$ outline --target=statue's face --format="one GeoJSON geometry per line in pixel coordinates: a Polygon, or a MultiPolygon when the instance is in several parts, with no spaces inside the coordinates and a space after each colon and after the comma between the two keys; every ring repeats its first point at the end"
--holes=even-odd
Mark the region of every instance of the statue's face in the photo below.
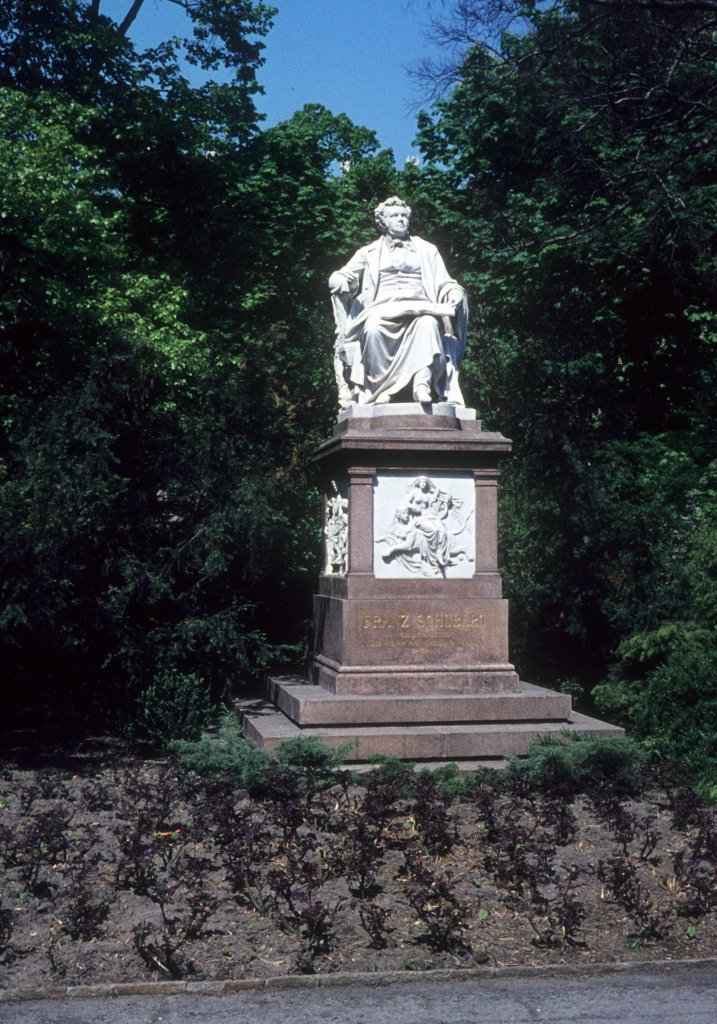
{"type": "Polygon", "coordinates": [[[389,206],[383,210],[381,215],[385,228],[385,233],[391,237],[403,239],[408,235],[409,225],[409,217],[407,208],[399,206],[389,206]]]}

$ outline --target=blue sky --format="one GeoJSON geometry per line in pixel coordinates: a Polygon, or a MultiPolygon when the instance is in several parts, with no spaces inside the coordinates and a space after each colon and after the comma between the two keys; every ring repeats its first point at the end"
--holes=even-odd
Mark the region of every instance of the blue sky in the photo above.
{"type": "MultiPolygon", "coordinates": [[[[278,11],[273,28],[265,41],[265,64],[258,76],[266,94],[256,98],[268,126],[286,118],[306,103],[320,103],[336,114],[345,113],[355,122],[375,131],[382,146],[392,148],[398,165],[417,151],[412,143],[415,133],[415,112],[421,96],[419,86],[410,78],[407,68],[432,52],[427,30],[431,19],[441,8],[434,0],[317,0],[273,0],[278,11]]],[[[168,0],[146,0],[130,34],[141,47],[184,31],[184,14],[168,0]]],[[[116,18],[124,14],[131,0],[102,0],[101,11],[116,18]]]]}

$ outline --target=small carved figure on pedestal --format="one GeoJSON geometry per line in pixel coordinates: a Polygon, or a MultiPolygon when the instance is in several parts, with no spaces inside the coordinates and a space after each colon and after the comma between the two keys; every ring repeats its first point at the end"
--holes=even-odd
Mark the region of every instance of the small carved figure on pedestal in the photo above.
{"type": "Polygon", "coordinates": [[[334,484],[336,492],[334,496],[328,499],[326,521],[324,532],[326,540],[326,555],[325,574],[345,575],[348,569],[348,500],[339,493],[334,484]]]}

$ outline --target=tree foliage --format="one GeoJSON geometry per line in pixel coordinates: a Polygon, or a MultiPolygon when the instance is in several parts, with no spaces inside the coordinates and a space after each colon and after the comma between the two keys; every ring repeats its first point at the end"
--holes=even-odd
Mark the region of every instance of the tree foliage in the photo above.
{"type": "Polygon", "coordinates": [[[714,476],[717,276],[714,209],[717,189],[711,152],[717,97],[717,53],[710,5],[643,0],[492,4],[468,1],[446,4],[441,35],[456,48],[443,66],[423,69],[437,83],[453,80],[452,91],[421,116],[421,144],[430,161],[420,187],[457,243],[474,297],[474,334],[468,371],[485,418],[517,441],[503,484],[503,554],[515,628],[514,653],[529,678],[580,678],[588,684],[611,678],[596,694],[646,735],[666,730],[681,687],[693,687],[697,704],[715,689],[710,639],[707,654],[694,639],[714,616],[715,554],[710,532],[706,482],[714,476]],[[682,638],[655,675],[643,670],[634,687],[624,679],[630,645],[666,630],[682,638]]]}
{"type": "Polygon", "coordinates": [[[16,683],[6,705],[115,723],[146,716],[148,695],[167,692],[166,680],[183,680],[184,705],[164,699],[163,722],[183,721],[228,689],[263,671],[269,662],[300,649],[318,557],[317,502],[310,475],[310,452],[324,435],[334,408],[330,384],[332,326],[324,311],[324,277],[342,240],[332,234],[331,212],[340,200],[356,222],[371,197],[372,175],[361,167],[374,161],[382,184],[388,164],[371,133],[314,106],[262,134],[253,101],[261,49],[272,11],[262,3],[186,2],[194,35],[139,53],[126,35],[140,4],[129,2],[123,22],[112,21],[95,2],[14,0],[0,13],[0,173],[3,179],[0,248],[4,287],[0,301],[2,600],[0,643],[5,667],[16,683]],[[229,83],[190,86],[181,69],[183,56],[208,71],[231,68],[229,83]],[[340,160],[353,165],[342,178],[333,173],[340,160]]]}
{"type": "Polygon", "coordinates": [[[715,509],[717,332],[714,142],[717,122],[717,58],[713,0],[484,0],[436,2],[447,60],[420,71],[436,88],[451,86],[418,121],[425,164],[398,171],[371,131],[315,103],[263,130],[254,105],[263,42],[274,10],[254,0],[176,0],[188,15],[188,35],[140,52],[129,37],[142,0],[128,0],[122,18],[108,18],[101,0],[9,0],[0,11],[0,380],[0,554],[1,566],[0,654],[15,683],[12,704],[139,726],[165,741],[173,731],[197,732],[207,703],[277,659],[300,651],[318,562],[318,507],[309,456],[335,415],[326,275],[372,233],[371,212],[378,199],[399,191],[414,207],[415,229],[437,243],[471,295],[472,330],[463,383],[487,423],[516,440],[502,486],[502,555],[513,624],[513,655],[525,678],[585,688],[666,756],[713,759],[717,558],[715,509]],[[203,84],[191,85],[183,71],[187,60],[203,71],[203,84]]]}

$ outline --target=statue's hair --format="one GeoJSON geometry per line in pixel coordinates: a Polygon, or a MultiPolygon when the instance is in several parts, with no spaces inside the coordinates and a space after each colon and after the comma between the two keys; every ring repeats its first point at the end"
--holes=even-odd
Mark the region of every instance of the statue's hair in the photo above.
{"type": "Polygon", "coordinates": [[[391,196],[377,206],[374,211],[374,215],[375,223],[378,229],[383,232],[385,227],[385,223],[382,216],[384,211],[387,207],[402,207],[406,209],[410,221],[411,213],[411,209],[406,202],[397,196],[391,196]]]}

